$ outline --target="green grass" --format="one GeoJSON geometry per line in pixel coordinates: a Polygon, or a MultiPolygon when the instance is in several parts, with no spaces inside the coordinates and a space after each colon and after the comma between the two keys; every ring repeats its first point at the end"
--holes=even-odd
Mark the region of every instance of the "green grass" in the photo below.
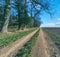
{"type": "Polygon", "coordinates": [[[11,35],[5,34],[1,34],[4,36],[0,36],[0,48],[4,47],[11,43],[24,36],[32,32],[38,28],[34,28],[32,29],[27,31],[19,32],[11,35]]]}
{"type": "Polygon", "coordinates": [[[31,54],[32,48],[34,45],[39,34],[39,29],[33,36],[24,46],[21,50],[19,50],[15,57],[31,57],[30,52],[31,54]]]}
{"type": "Polygon", "coordinates": [[[60,48],[60,35],[56,35],[53,31],[53,33],[47,30],[44,30],[51,38],[58,48],[60,48]]]}

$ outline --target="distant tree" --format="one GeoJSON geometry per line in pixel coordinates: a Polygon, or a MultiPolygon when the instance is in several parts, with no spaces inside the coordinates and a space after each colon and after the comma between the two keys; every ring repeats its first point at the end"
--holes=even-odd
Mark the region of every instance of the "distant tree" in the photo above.
{"type": "Polygon", "coordinates": [[[42,23],[38,20],[35,20],[34,27],[40,27],[40,23],[42,23]]]}

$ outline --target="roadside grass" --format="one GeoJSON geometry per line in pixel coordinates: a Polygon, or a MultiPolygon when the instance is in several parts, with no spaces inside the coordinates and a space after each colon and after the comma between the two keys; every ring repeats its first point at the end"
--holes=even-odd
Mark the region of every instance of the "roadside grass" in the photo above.
{"type": "Polygon", "coordinates": [[[40,28],[33,36],[23,47],[21,50],[19,50],[15,56],[16,57],[31,57],[31,54],[32,48],[34,45],[36,41],[39,34],[39,32],[40,28]]]}
{"type": "Polygon", "coordinates": [[[13,35],[4,34],[0,35],[0,48],[2,48],[15,41],[18,39],[19,39],[24,36],[25,36],[30,33],[37,29],[38,28],[32,28],[31,30],[25,31],[20,32],[12,34],[13,35]]]}
{"type": "Polygon", "coordinates": [[[59,49],[60,49],[60,35],[56,35],[53,31],[53,34],[51,31],[45,30],[44,30],[51,38],[59,49]]]}

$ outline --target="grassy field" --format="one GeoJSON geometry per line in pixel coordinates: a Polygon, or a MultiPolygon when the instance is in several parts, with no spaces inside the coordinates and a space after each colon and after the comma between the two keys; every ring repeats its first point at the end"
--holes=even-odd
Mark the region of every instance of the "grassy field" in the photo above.
{"type": "Polygon", "coordinates": [[[34,45],[39,34],[39,29],[33,36],[24,46],[21,50],[19,50],[15,57],[31,57],[30,53],[31,53],[32,48],[34,45]]]}
{"type": "Polygon", "coordinates": [[[8,35],[10,34],[0,34],[0,48],[4,47],[11,43],[24,36],[32,32],[38,28],[34,28],[32,29],[31,29],[27,31],[23,31],[16,33],[8,35]]]}
{"type": "Polygon", "coordinates": [[[44,30],[51,38],[58,48],[60,49],[60,28],[45,28],[44,30]]]}

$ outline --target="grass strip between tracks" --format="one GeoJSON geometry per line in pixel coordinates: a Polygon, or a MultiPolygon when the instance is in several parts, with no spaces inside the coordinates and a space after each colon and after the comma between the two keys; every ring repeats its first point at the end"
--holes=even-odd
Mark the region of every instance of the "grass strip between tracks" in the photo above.
{"type": "Polygon", "coordinates": [[[39,33],[40,28],[33,36],[23,47],[21,50],[19,50],[15,57],[31,57],[30,53],[31,53],[32,48],[34,45],[38,37],[39,33]]]}

